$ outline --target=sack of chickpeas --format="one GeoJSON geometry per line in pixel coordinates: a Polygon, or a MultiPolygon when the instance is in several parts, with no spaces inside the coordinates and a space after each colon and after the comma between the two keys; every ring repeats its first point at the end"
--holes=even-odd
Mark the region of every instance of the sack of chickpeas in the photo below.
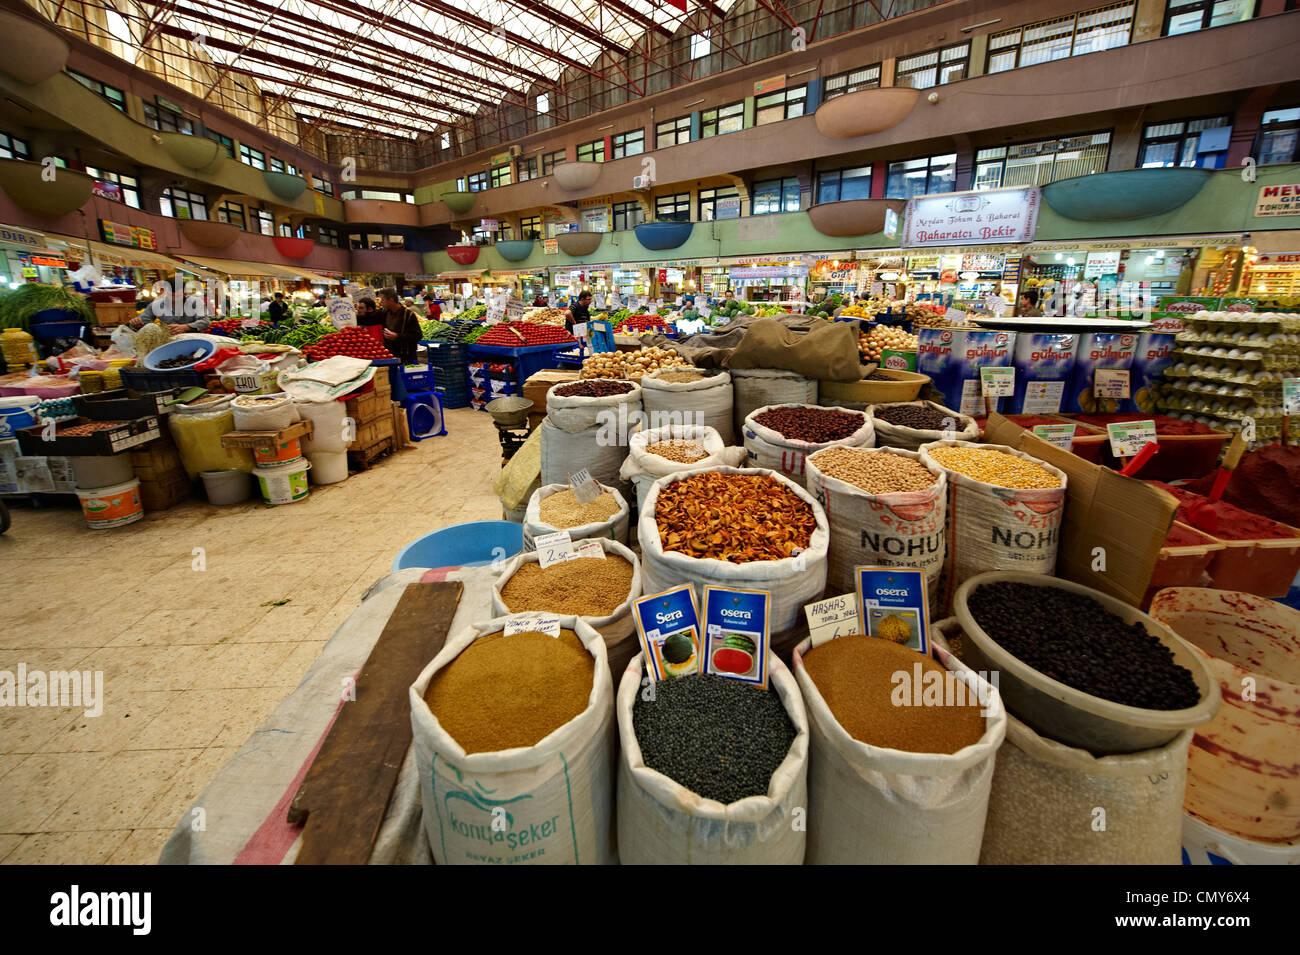
{"type": "Polygon", "coordinates": [[[560,530],[567,530],[572,541],[590,538],[606,538],[626,544],[627,540],[630,510],[626,501],[617,488],[600,485],[601,494],[591,502],[578,502],[567,483],[542,486],[530,497],[523,521],[523,547],[526,552],[534,551],[537,537],[560,530]]]}
{"type": "Polygon", "coordinates": [[[712,427],[673,425],[638,432],[629,438],[629,453],[620,470],[620,478],[633,483],[636,488],[638,511],[643,507],[649,487],[661,477],[679,471],[702,467],[709,467],[732,462],[724,460],[725,444],[712,427]]]}
{"type": "Polygon", "coordinates": [[[813,405],[818,401],[818,379],[808,378],[791,371],[780,369],[750,368],[730,370],[733,389],[733,417],[736,431],[742,433],[745,421],[755,410],[774,404],[788,403],[813,405]]]}
{"type": "Polygon", "coordinates": [[[808,490],[825,509],[830,531],[827,584],[836,593],[855,592],[855,568],[859,566],[898,567],[925,570],[931,609],[934,613],[946,548],[947,479],[942,467],[921,462],[919,453],[891,448],[853,448],[831,447],[808,456],[806,480],[808,490]]]}
{"type": "Polygon", "coordinates": [[[1050,575],[1054,572],[1065,505],[1067,478],[1064,472],[1017,449],[998,445],[982,445],[964,441],[943,440],[924,445],[920,450],[922,463],[945,470],[949,486],[946,554],[940,598],[941,607],[949,607],[954,589],[968,578],[987,571],[1001,570],[1050,575]]]}
{"type": "Polygon", "coordinates": [[[803,484],[806,456],[827,447],[871,447],[874,443],[874,431],[868,414],[862,411],[797,404],[782,404],[763,407],[750,414],[744,422],[743,435],[749,465],[773,470],[803,484]]]}
{"type": "Polygon", "coordinates": [[[547,420],[556,428],[571,433],[575,433],[602,426],[617,426],[619,422],[638,419],[642,406],[642,389],[634,382],[620,380],[588,379],[556,384],[548,390],[546,400],[547,420]]]}
{"type": "Polygon", "coordinates": [[[711,373],[700,369],[669,367],[647,373],[641,380],[643,406],[649,428],[656,428],[672,424],[704,426],[715,429],[725,445],[730,445],[734,438],[732,378],[728,372],[711,373]]]}
{"type": "Polygon", "coordinates": [[[873,404],[869,410],[876,435],[876,446],[898,448],[915,451],[925,444],[941,440],[979,441],[980,432],[977,422],[972,418],[931,401],[919,401],[873,404]]]}

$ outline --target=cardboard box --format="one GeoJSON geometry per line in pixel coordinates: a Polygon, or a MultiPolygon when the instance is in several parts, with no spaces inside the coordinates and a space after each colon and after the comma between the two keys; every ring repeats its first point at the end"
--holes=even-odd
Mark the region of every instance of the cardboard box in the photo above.
{"type": "Polygon", "coordinates": [[[533,401],[534,405],[530,412],[544,414],[546,410],[546,395],[550,388],[557,384],[579,380],[579,372],[575,370],[543,370],[535,373],[525,382],[522,391],[522,396],[527,399],[533,401]]]}
{"type": "Polygon", "coordinates": [[[1055,575],[1088,586],[1140,607],[1178,506],[1175,497],[1140,480],[1122,476],[1116,471],[1088,462],[1070,452],[1054,446],[994,412],[987,423],[984,441],[1014,447],[1058,468],[1067,474],[1067,496],[1055,575]]]}

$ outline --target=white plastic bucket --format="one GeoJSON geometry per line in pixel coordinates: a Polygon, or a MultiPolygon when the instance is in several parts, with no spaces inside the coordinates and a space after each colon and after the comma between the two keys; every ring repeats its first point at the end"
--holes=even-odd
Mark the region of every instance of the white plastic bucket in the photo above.
{"type": "Polygon", "coordinates": [[[1216,829],[1190,813],[1184,812],[1182,832],[1182,860],[1184,865],[1300,865],[1300,838],[1284,842],[1262,842],[1249,840],[1216,829]]]}
{"type": "Polygon", "coordinates": [[[254,473],[264,501],[270,506],[292,503],[305,499],[309,494],[307,472],[312,466],[308,460],[303,460],[273,468],[258,468],[254,473]]]}
{"type": "Polygon", "coordinates": [[[347,453],[343,451],[320,451],[310,452],[305,455],[312,466],[311,483],[317,485],[327,485],[341,482],[348,477],[348,468],[347,453]]]}
{"type": "Polygon", "coordinates": [[[299,412],[292,399],[289,395],[281,393],[274,395],[241,395],[234,398],[231,404],[234,414],[235,430],[257,431],[262,430],[278,431],[288,427],[299,419],[299,412]]]}
{"type": "Polygon", "coordinates": [[[17,430],[35,425],[37,421],[35,411],[42,399],[37,396],[20,395],[0,398],[0,439],[13,438],[17,430]]]}
{"type": "Polygon", "coordinates": [[[82,490],[94,490],[119,485],[132,480],[135,475],[130,452],[122,452],[114,455],[82,456],[69,456],[69,461],[73,471],[76,487],[82,490]]]}
{"type": "Polygon", "coordinates": [[[91,490],[77,490],[77,494],[89,527],[93,529],[105,529],[126,525],[139,520],[145,515],[139,492],[139,480],[133,479],[120,484],[91,490]]]}
{"type": "Polygon", "coordinates": [[[252,489],[248,472],[237,469],[224,469],[220,470],[205,470],[200,472],[208,499],[211,504],[219,506],[233,505],[246,501],[251,497],[252,489]]]}

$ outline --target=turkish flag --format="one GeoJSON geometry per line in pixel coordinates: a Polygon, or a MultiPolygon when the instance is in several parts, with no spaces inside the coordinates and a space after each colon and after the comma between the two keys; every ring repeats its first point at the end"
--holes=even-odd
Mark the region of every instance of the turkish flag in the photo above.
{"type": "Polygon", "coordinates": [[[686,13],[686,0],[664,0],[665,4],[680,10],[681,12],[686,13]]]}

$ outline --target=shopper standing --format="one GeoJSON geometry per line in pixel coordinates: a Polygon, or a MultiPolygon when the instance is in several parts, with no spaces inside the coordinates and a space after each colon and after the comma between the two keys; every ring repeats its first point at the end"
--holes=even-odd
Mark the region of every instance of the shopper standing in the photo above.
{"type": "Polygon", "coordinates": [[[1021,294],[1018,311],[1020,316],[1027,317],[1043,317],[1043,310],[1038,306],[1039,298],[1039,292],[1037,288],[1027,288],[1021,294]]]}
{"type": "Polygon", "coordinates": [[[432,293],[428,293],[424,296],[424,300],[426,307],[426,319],[434,321],[441,321],[441,306],[435,297],[432,293]]]}
{"type": "Polygon", "coordinates": [[[417,316],[402,303],[396,288],[387,286],[381,292],[380,312],[383,318],[384,331],[383,335],[387,348],[404,364],[414,364],[421,332],[417,316]]]}
{"type": "Polygon", "coordinates": [[[565,313],[565,319],[566,329],[572,333],[573,325],[588,322],[590,317],[590,305],[593,297],[589,290],[583,290],[578,296],[576,301],[569,306],[565,313]]]}
{"type": "Polygon", "coordinates": [[[375,301],[371,298],[367,297],[357,301],[355,307],[358,325],[363,327],[383,324],[383,316],[378,312],[375,301]]]}
{"type": "Polygon", "coordinates": [[[277,291],[268,307],[268,314],[270,321],[274,324],[278,324],[286,320],[289,313],[289,306],[284,300],[284,296],[282,292],[277,291]]]}

